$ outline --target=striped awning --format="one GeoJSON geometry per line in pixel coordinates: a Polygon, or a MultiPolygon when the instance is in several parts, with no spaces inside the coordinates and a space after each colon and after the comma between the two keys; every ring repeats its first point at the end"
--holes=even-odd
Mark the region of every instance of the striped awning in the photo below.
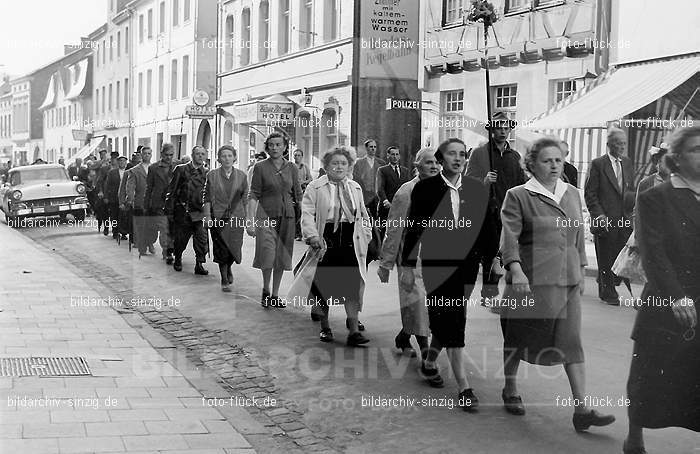
{"type": "Polygon", "coordinates": [[[696,53],[683,56],[617,66],[600,76],[590,85],[568,97],[544,113],[520,126],[538,131],[557,129],[580,128],[606,128],[610,122],[617,121],[667,94],[688,80],[700,71],[700,54],[696,53]]]}

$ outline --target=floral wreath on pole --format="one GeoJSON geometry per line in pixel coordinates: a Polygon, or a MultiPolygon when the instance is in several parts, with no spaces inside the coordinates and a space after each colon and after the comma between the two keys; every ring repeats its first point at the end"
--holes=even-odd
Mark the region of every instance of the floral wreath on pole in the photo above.
{"type": "Polygon", "coordinates": [[[493,25],[498,19],[495,10],[495,8],[491,2],[484,0],[475,0],[472,4],[468,15],[467,20],[471,22],[482,22],[487,28],[493,25]]]}

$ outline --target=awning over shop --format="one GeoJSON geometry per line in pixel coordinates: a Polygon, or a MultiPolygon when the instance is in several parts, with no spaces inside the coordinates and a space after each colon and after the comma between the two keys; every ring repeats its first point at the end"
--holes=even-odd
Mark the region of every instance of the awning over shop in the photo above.
{"type": "Polygon", "coordinates": [[[84,159],[91,154],[102,144],[104,140],[104,136],[96,137],[91,139],[89,143],[81,148],[75,155],[65,160],[66,167],[74,163],[77,158],[84,159]]]}
{"type": "Polygon", "coordinates": [[[568,97],[548,111],[520,126],[534,130],[543,130],[577,128],[605,128],[609,122],[619,120],[669,93],[700,71],[700,54],[692,54],[685,56],[618,66],[601,75],[594,83],[568,97]]]}
{"type": "Polygon", "coordinates": [[[86,80],[88,64],[88,59],[83,59],[71,67],[70,73],[71,77],[71,87],[66,97],[67,101],[79,96],[82,94],[86,84],[86,80]]]}

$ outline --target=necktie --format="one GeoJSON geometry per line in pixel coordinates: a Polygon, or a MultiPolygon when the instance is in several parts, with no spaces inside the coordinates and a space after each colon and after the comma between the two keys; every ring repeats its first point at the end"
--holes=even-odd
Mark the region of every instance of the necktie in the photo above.
{"type": "Polygon", "coordinates": [[[401,178],[400,177],[399,167],[397,166],[393,166],[394,168],[394,170],[397,176],[397,177],[401,178]]]}
{"type": "Polygon", "coordinates": [[[621,191],[622,191],[623,187],[623,179],[621,167],[619,159],[614,159],[615,165],[615,170],[618,186],[621,191]]]}

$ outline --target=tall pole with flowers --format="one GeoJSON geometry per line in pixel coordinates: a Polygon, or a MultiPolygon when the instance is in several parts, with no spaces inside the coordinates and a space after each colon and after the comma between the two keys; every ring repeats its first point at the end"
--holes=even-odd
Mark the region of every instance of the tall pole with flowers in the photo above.
{"type": "Polygon", "coordinates": [[[498,19],[493,4],[485,0],[474,0],[471,5],[471,8],[467,17],[468,22],[481,22],[483,25],[484,47],[484,59],[487,108],[487,123],[489,167],[491,171],[493,168],[493,162],[492,151],[493,147],[491,131],[491,117],[492,119],[491,106],[490,77],[489,69],[488,40],[489,29],[498,19]]]}

